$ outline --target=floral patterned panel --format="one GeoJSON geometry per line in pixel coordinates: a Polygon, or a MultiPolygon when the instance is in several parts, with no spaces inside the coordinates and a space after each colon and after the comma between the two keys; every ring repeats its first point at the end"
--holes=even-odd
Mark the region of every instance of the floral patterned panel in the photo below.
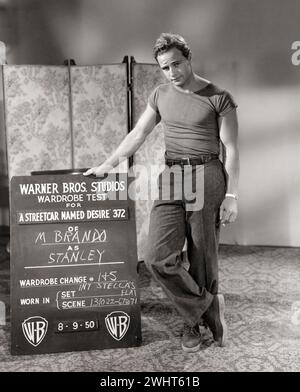
{"type": "MultiPolygon", "coordinates": [[[[0,226],[9,226],[8,201],[8,188],[7,171],[6,148],[5,130],[4,121],[4,104],[3,99],[2,70],[2,66],[0,66],[0,226]]],[[[1,58],[0,61],[1,64],[1,58]]]]}
{"type": "MultiPolygon", "coordinates": [[[[139,174],[136,179],[137,191],[142,190],[143,194],[140,195],[141,200],[137,200],[136,205],[137,235],[138,256],[139,260],[144,260],[146,244],[148,234],[149,216],[152,205],[151,195],[155,194],[157,176],[164,166],[164,155],[165,147],[162,126],[158,124],[135,155],[134,160],[135,165],[141,165],[138,169],[139,174]],[[149,198],[144,197],[147,192],[149,198]]],[[[133,64],[133,124],[135,124],[147,105],[148,96],[157,85],[166,82],[159,68],[156,64],[133,64]]],[[[137,198],[139,197],[138,191],[137,198]]]]}
{"type": "Polygon", "coordinates": [[[3,96],[3,92],[2,79],[3,81],[2,74],[2,65],[0,68],[0,176],[4,176],[6,173],[6,150],[5,145],[6,145],[5,140],[5,136],[4,117],[4,109],[3,96]]]}
{"type": "Polygon", "coordinates": [[[3,69],[4,77],[4,96],[5,106],[9,177],[16,175],[29,175],[32,170],[51,170],[71,168],[71,151],[69,105],[69,83],[68,70],[65,66],[5,65],[3,69]]]}
{"type": "MultiPolygon", "coordinates": [[[[116,148],[127,134],[128,130],[127,118],[128,114],[127,93],[127,77],[126,64],[116,64],[114,65],[80,66],[71,67],[71,78],[73,118],[74,152],[74,166],[77,168],[84,168],[94,166],[105,160],[116,148]]],[[[122,164],[114,170],[122,172],[127,171],[127,160],[122,164]]]]}

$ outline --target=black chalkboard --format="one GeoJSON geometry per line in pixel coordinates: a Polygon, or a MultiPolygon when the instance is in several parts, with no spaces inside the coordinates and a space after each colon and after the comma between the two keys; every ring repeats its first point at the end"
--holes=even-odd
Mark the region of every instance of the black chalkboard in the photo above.
{"type": "Polygon", "coordinates": [[[141,344],[141,328],[139,294],[137,283],[137,252],[134,202],[127,196],[132,184],[126,173],[110,174],[103,178],[84,177],[81,173],[75,174],[54,174],[12,177],[10,191],[11,234],[11,354],[34,354],[137,346],[141,344]]]}

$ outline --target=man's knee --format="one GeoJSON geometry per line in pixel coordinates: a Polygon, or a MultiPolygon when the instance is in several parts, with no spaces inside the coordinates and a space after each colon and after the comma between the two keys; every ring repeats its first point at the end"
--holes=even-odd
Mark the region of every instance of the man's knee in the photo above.
{"type": "Polygon", "coordinates": [[[149,270],[153,271],[154,270],[160,273],[163,273],[172,269],[182,262],[182,253],[177,251],[173,252],[167,251],[167,249],[159,249],[149,249],[146,253],[145,260],[145,264],[149,270]]]}

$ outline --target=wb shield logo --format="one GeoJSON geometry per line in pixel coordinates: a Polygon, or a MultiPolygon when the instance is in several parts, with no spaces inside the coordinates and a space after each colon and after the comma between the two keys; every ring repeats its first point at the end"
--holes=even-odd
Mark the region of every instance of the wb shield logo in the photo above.
{"type": "Polygon", "coordinates": [[[37,346],[41,343],[45,336],[47,332],[48,326],[48,321],[45,319],[39,316],[35,316],[27,319],[22,322],[22,327],[23,333],[28,342],[32,345],[36,347],[37,346]]]}
{"type": "Polygon", "coordinates": [[[125,335],[129,327],[130,321],[130,316],[124,312],[120,311],[116,311],[111,313],[106,316],[105,321],[106,326],[108,331],[112,337],[116,340],[120,341],[125,335]]]}

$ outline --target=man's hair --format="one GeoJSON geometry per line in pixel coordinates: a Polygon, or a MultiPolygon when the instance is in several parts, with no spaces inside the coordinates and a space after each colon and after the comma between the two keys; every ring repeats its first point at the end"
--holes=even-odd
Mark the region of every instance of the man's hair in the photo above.
{"type": "Polygon", "coordinates": [[[158,39],[157,39],[153,50],[153,54],[156,61],[158,56],[159,55],[163,53],[164,53],[173,48],[176,48],[182,52],[183,56],[187,58],[188,60],[191,55],[191,51],[188,45],[183,37],[177,34],[169,33],[162,33],[158,39]]]}

